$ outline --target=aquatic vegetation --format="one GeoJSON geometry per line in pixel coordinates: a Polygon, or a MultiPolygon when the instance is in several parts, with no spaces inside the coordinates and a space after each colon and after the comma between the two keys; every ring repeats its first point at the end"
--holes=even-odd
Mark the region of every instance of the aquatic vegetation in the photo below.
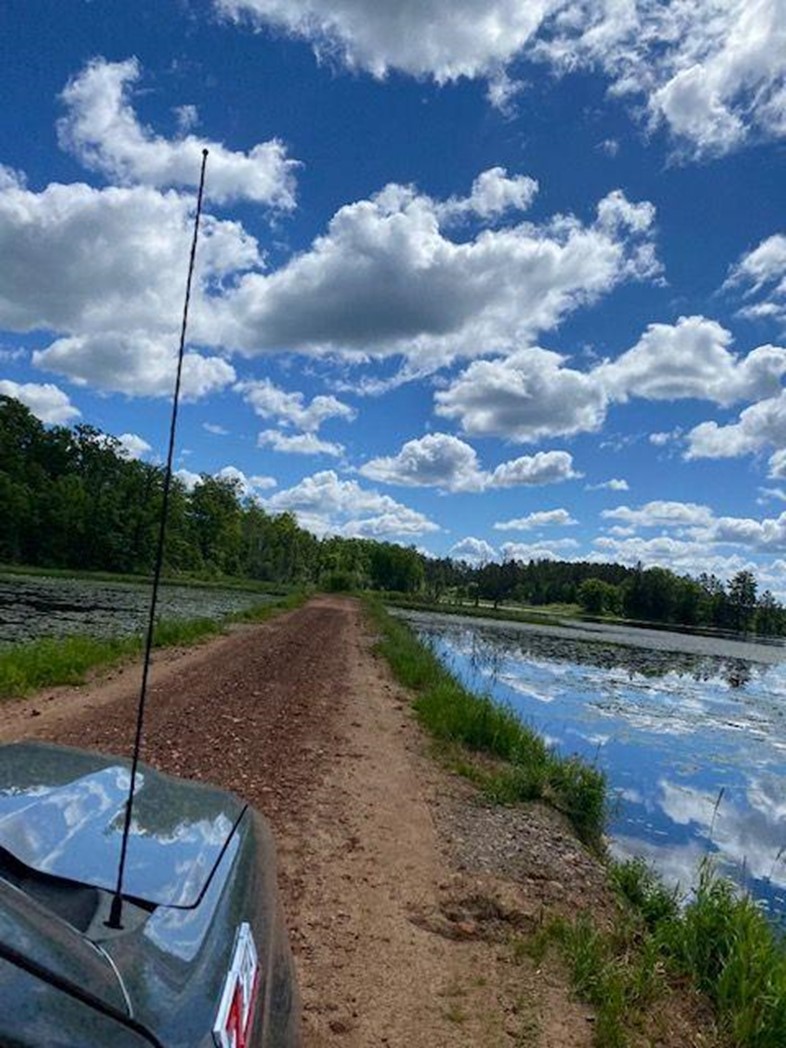
{"type": "MultiPolygon", "coordinates": [[[[18,697],[48,686],[83,683],[88,672],[99,667],[106,668],[139,655],[143,646],[143,635],[99,637],[81,634],[57,638],[45,638],[0,649],[0,698],[18,697]]],[[[156,623],[153,640],[154,647],[194,644],[207,637],[221,632],[233,622],[258,621],[296,606],[305,599],[303,594],[294,594],[274,603],[269,602],[216,618],[160,620],[156,623]]]]}
{"type": "MultiPolygon", "coordinates": [[[[0,641],[2,645],[24,643],[47,636],[52,637],[86,634],[93,636],[131,636],[145,627],[150,598],[150,581],[141,579],[99,578],[82,574],[70,577],[15,573],[0,575],[0,641]]],[[[282,593],[280,587],[275,594],[268,589],[233,586],[224,583],[211,585],[164,582],[159,593],[157,610],[163,620],[201,618],[222,619],[229,614],[273,600],[282,593]]]]}

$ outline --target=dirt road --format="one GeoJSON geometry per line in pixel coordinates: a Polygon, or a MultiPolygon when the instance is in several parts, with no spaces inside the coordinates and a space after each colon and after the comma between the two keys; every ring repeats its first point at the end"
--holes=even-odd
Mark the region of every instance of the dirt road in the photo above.
{"type": "MultiPolygon", "coordinates": [[[[513,834],[514,818],[482,811],[463,786],[433,763],[406,698],[371,649],[373,639],[356,603],[346,598],[317,598],[301,609],[260,626],[245,628],[191,651],[159,654],[153,669],[143,759],[167,772],[205,780],[233,789],[268,815],[277,835],[283,898],[304,1000],[304,1035],[307,1048],[340,1045],[350,1048],[432,1048],[530,1045],[545,1048],[580,1048],[591,1043],[592,1017],[572,1001],[558,976],[511,960],[510,932],[532,927],[545,892],[565,896],[564,885],[528,862],[529,881],[493,870],[498,852],[500,868],[520,860],[528,831],[533,854],[547,829],[531,822],[513,834]],[[494,836],[478,847],[477,834],[494,836]]],[[[124,754],[130,751],[140,670],[133,666],[89,687],[55,690],[0,708],[0,739],[32,737],[124,754]]],[[[593,880],[592,866],[566,837],[566,861],[581,889],[593,880]]]]}

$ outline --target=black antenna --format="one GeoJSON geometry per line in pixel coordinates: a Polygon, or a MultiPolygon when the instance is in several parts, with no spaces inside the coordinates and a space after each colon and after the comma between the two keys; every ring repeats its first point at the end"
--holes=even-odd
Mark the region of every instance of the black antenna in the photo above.
{"type": "Polygon", "coordinates": [[[142,734],[148,680],[155,623],[155,614],[163,560],[165,532],[171,483],[176,427],[190,298],[203,196],[208,149],[202,149],[202,161],[182,320],[175,385],[170,426],[169,444],[163,491],[163,497],[146,639],[140,695],[138,704],[135,739],[131,769],[129,792],[125,807],[125,814],[117,881],[106,926],[113,929],[121,929],[122,893],[124,876],[142,734]]]}

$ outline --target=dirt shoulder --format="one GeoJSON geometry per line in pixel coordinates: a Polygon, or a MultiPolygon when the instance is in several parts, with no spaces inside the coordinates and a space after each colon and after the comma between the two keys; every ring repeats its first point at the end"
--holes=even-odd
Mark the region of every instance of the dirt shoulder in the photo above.
{"type": "MultiPolygon", "coordinates": [[[[535,928],[545,907],[570,910],[604,894],[602,874],[553,814],[541,808],[514,812],[480,806],[469,789],[428,757],[427,744],[413,718],[407,698],[372,651],[373,638],[354,600],[324,597],[264,625],[243,628],[194,650],[158,655],[152,673],[143,759],[163,770],[232,788],[266,813],[274,826],[279,852],[282,892],[304,1000],[304,1030],[306,1046],[425,1048],[516,1045],[581,1048],[592,1043],[592,1015],[573,1001],[559,973],[512,961],[510,932],[535,928]]],[[[85,688],[48,690],[32,699],[0,706],[0,739],[36,738],[127,754],[132,742],[139,671],[135,666],[85,688]]]]}

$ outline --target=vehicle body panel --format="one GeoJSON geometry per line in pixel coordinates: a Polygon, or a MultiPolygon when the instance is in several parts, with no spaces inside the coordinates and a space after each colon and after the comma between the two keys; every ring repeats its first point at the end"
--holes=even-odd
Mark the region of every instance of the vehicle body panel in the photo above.
{"type": "MultiPolygon", "coordinates": [[[[130,776],[125,762],[84,752],[42,745],[15,744],[5,747],[0,768],[0,845],[31,870],[110,891],[114,890],[130,776]]],[[[193,906],[198,900],[245,806],[231,794],[199,784],[179,781],[145,767],[137,778],[123,894],[155,905],[193,906]]]]}
{"type": "MultiPolygon", "coordinates": [[[[119,792],[129,781],[127,760],[34,743],[0,747],[0,946],[23,948],[25,955],[56,976],[87,988],[109,1008],[130,1016],[166,1048],[213,1045],[212,1031],[241,923],[249,923],[259,960],[260,978],[250,1045],[290,1047],[299,1044],[299,998],[277,891],[275,852],[272,837],[263,817],[229,793],[161,775],[141,765],[129,847],[128,888],[124,895],[121,930],[106,927],[122,830],[123,803],[119,792]]],[[[12,999],[34,976],[9,969],[0,957],[0,1043],[58,1044],[60,1017],[76,1024],[85,1006],[49,986],[49,1003],[35,1012],[35,1027],[51,1021],[51,1040],[14,1025],[12,999]]],[[[145,1044],[133,1030],[126,1030],[116,1043],[145,1044]]],[[[46,997],[47,991],[39,986],[31,996],[46,997]]],[[[95,1037],[84,1045],[112,1043],[95,1037]]],[[[102,1022],[118,1021],[103,1015],[102,1022]]]]}
{"type": "Polygon", "coordinates": [[[112,1017],[103,1014],[84,1002],[61,993],[53,1007],[53,990],[49,983],[0,958],[0,984],[3,988],[3,997],[10,996],[16,1003],[13,1011],[0,1013],[0,1043],[5,1048],[83,1048],[98,1046],[106,1048],[155,1048],[156,1042],[122,1024],[112,1017]]]}

